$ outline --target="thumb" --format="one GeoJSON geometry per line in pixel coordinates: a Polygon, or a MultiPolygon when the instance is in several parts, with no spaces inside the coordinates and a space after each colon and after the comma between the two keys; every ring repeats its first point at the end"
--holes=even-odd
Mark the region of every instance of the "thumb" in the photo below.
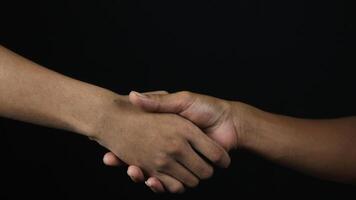
{"type": "Polygon", "coordinates": [[[141,108],[149,112],[157,112],[176,113],[180,113],[182,112],[190,106],[193,102],[193,96],[188,92],[181,92],[169,94],[155,94],[149,93],[144,94],[133,91],[129,94],[129,99],[132,104],[141,108]]]}

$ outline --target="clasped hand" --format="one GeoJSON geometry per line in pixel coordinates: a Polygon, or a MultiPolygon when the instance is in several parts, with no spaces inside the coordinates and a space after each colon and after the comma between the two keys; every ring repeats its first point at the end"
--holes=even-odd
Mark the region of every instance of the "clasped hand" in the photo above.
{"type": "Polygon", "coordinates": [[[146,177],[151,177],[145,182],[153,191],[158,192],[168,191],[174,193],[182,193],[186,187],[196,187],[200,180],[206,179],[212,176],[214,166],[229,167],[230,159],[226,151],[236,147],[237,141],[237,131],[232,119],[228,102],[211,97],[185,92],[170,94],[163,92],[142,94],[135,92],[131,92],[128,98],[120,98],[114,101],[118,110],[113,109],[103,117],[101,126],[97,128],[96,140],[111,151],[104,156],[104,162],[108,165],[118,165],[123,162],[129,164],[128,173],[133,181],[140,182],[146,177]],[[119,122],[125,126],[115,126],[119,122]],[[119,109],[121,114],[115,114],[119,109]]]}

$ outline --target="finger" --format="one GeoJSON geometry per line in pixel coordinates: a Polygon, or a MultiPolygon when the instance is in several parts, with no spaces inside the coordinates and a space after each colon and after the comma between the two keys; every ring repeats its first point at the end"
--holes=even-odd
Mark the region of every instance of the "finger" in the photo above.
{"type": "Polygon", "coordinates": [[[189,187],[196,187],[199,183],[199,179],[187,169],[184,166],[177,162],[174,163],[173,163],[166,169],[160,171],[175,178],[185,185],[189,187]]]}
{"type": "Polygon", "coordinates": [[[179,162],[183,165],[198,177],[200,178],[198,179],[206,179],[210,178],[213,174],[213,168],[203,159],[194,151],[190,145],[187,145],[188,147],[184,156],[181,156],[178,158],[179,162]]]}
{"type": "Polygon", "coordinates": [[[103,161],[105,165],[110,166],[119,166],[123,164],[124,164],[116,155],[111,152],[109,152],[105,154],[103,158],[103,161]]]}
{"type": "Polygon", "coordinates": [[[211,162],[218,166],[225,168],[227,168],[230,164],[231,160],[227,152],[219,145],[196,127],[195,126],[196,131],[191,131],[187,134],[188,140],[191,144],[192,147],[204,156],[211,162]]]}
{"type": "Polygon", "coordinates": [[[150,112],[160,112],[179,113],[183,111],[187,108],[193,103],[195,99],[193,95],[191,95],[187,92],[181,92],[170,94],[143,94],[133,91],[129,94],[129,99],[132,104],[150,112]]]}
{"type": "Polygon", "coordinates": [[[161,181],[161,182],[167,191],[168,191],[172,193],[183,193],[185,191],[185,187],[184,186],[181,182],[174,178],[170,176],[165,174],[160,173],[155,176],[161,181]]]}
{"type": "Polygon", "coordinates": [[[139,182],[143,182],[145,179],[144,175],[142,171],[139,167],[131,165],[131,166],[128,167],[127,173],[128,175],[131,179],[133,181],[137,183],[139,182]]]}
{"type": "Polygon", "coordinates": [[[151,94],[168,94],[170,93],[164,90],[159,90],[157,91],[152,91],[142,93],[144,94],[148,94],[146,95],[151,94]]]}
{"type": "Polygon", "coordinates": [[[150,187],[151,190],[156,193],[161,193],[165,192],[165,189],[163,185],[159,179],[155,177],[151,177],[144,183],[149,187],[150,187]]]}

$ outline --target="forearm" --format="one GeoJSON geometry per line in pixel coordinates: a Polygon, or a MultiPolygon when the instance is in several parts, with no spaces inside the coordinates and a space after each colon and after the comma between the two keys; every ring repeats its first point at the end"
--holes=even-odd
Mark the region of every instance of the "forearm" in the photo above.
{"type": "Polygon", "coordinates": [[[252,151],[262,155],[269,159],[317,177],[335,181],[356,183],[356,118],[352,117],[326,120],[312,120],[300,119],[268,113],[254,108],[250,108],[246,118],[251,120],[244,124],[250,124],[245,126],[246,133],[241,146],[252,151]]]}
{"type": "Polygon", "coordinates": [[[0,46],[0,116],[56,128],[63,129],[83,134],[88,136],[92,136],[95,124],[101,116],[101,110],[116,94],[104,89],[82,82],[75,80],[52,71],[38,65],[0,46]]]}

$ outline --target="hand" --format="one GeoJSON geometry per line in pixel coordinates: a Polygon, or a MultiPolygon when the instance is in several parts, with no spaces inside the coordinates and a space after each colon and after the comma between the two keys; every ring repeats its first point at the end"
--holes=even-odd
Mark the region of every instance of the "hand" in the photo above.
{"type": "Polygon", "coordinates": [[[230,150],[237,147],[237,139],[238,133],[233,119],[231,102],[220,99],[204,95],[188,92],[181,92],[170,94],[158,94],[160,93],[152,94],[149,93],[145,94],[141,94],[136,92],[132,92],[129,97],[132,104],[148,112],[163,113],[173,113],[181,116],[192,122],[200,128],[204,132],[227,150],[230,150]]]}
{"type": "Polygon", "coordinates": [[[144,112],[130,103],[127,99],[117,97],[112,105],[107,106],[104,116],[97,127],[95,140],[112,151],[117,156],[121,158],[124,162],[138,167],[142,170],[141,175],[144,175],[158,178],[170,192],[182,192],[184,188],[183,186],[194,187],[199,183],[199,179],[205,179],[211,176],[214,169],[195,152],[196,150],[213,163],[226,168],[231,160],[225,150],[208,137],[198,128],[191,122],[177,115],[169,114],[160,114],[144,112]]]}
{"type": "MultiPolygon", "coordinates": [[[[188,92],[180,92],[172,94],[146,94],[144,95],[133,92],[130,95],[130,99],[131,103],[147,111],[152,112],[175,113],[191,121],[202,129],[207,135],[213,139],[227,150],[237,148],[238,142],[241,138],[242,128],[241,124],[236,124],[233,122],[238,121],[242,122],[242,120],[234,120],[231,104],[238,104],[235,102],[231,102],[207,96],[188,92]]],[[[129,175],[135,182],[139,182],[143,181],[144,177],[140,169],[135,166],[130,166],[127,171],[129,175]]],[[[151,189],[157,192],[163,192],[164,188],[157,179],[151,177],[146,181],[146,185],[150,185],[151,189]]],[[[114,166],[118,165],[119,159],[109,152],[104,157],[104,163],[108,165],[114,166]]],[[[243,111],[243,105],[239,106],[240,107],[242,112],[243,111]]]]}

